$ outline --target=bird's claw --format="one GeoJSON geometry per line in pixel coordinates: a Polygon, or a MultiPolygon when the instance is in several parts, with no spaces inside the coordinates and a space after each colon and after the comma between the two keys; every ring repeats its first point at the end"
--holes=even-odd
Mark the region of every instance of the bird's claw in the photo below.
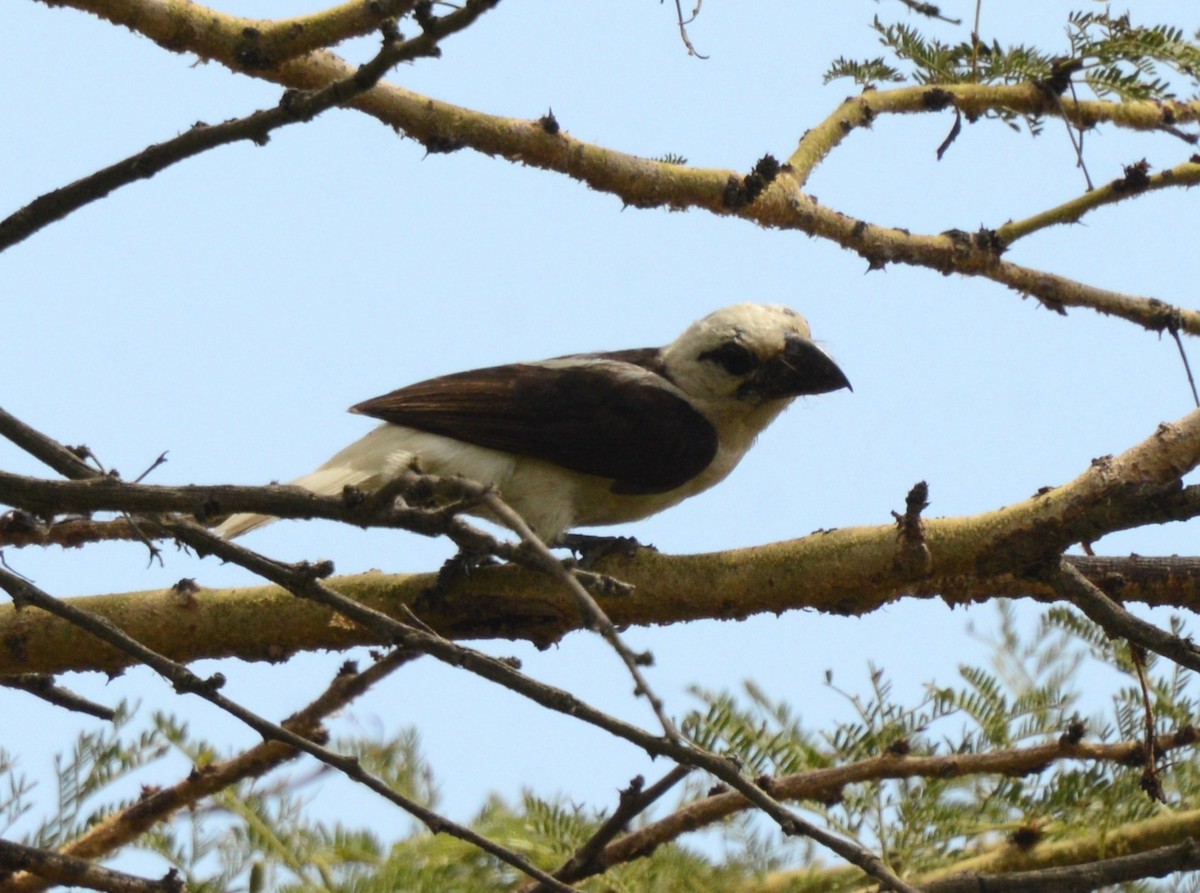
{"type": "Polygon", "coordinates": [[[591,570],[599,560],[613,554],[619,554],[631,559],[639,550],[646,549],[657,551],[653,545],[643,545],[636,538],[627,536],[599,536],[583,534],[566,533],[560,536],[557,545],[568,549],[578,556],[577,566],[585,570],[591,570]]]}

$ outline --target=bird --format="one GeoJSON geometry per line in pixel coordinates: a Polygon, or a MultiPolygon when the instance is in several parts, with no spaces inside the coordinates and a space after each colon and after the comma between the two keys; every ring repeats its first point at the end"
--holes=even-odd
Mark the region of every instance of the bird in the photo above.
{"type": "MultiPolygon", "coordinates": [[[[852,388],[843,371],[813,339],[806,319],[795,310],[776,304],[736,303],[706,315],[665,347],[578,354],[449,374],[404,387],[353,406],[349,411],[377,419],[383,423],[292,484],[322,495],[337,495],[351,486],[367,493],[414,469],[426,474],[457,475],[494,487],[546,545],[564,545],[575,528],[629,523],[657,513],[714,486],[730,474],[766,427],[797,398],[852,388]]],[[[236,514],[214,529],[225,538],[236,537],[276,519],[266,515],[236,514]]]]}

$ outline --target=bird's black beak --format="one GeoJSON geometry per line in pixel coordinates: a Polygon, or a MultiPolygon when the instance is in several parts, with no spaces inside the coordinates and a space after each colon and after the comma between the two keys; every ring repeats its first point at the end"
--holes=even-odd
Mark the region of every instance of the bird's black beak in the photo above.
{"type": "Polygon", "coordinates": [[[789,336],[784,351],[763,365],[755,376],[742,385],[743,393],[754,394],[766,399],[775,399],[827,393],[844,388],[853,390],[847,377],[832,359],[823,350],[810,340],[796,336],[789,336]]]}

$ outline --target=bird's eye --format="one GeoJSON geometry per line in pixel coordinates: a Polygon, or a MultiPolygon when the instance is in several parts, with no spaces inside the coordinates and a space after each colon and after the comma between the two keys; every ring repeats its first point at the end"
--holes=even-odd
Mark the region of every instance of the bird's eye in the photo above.
{"type": "Polygon", "coordinates": [[[759,359],[745,346],[735,341],[729,341],[710,351],[700,354],[699,359],[711,361],[717,363],[733,376],[743,376],[759,366],[759,359]]]}

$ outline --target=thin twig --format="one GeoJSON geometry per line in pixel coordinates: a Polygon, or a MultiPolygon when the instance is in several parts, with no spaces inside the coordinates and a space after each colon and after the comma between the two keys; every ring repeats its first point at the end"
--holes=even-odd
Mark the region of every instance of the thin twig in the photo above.
{"type": "Polygon", "coordinates": [[[490,511],[499,521],[517,534],[523,543],[535,556],[538,568],[566,587],[584,614],[586,626],[598,632],[617,653],[626,666],[635,683],[635,694],[646,698],[659,721],[664,733],[675,742],[682,742],[679,731],[665,710],[664,704],[649,685],[639,667],[649,661],[646,657],[637,654],[624,643],[615,626],[593,597],[569,569],[555,557],[519,514],[514,511],[492,490],[485,495],[485,503],[490,511]]]}
{"type": "Polygon", "coordinates": [[[1046,570],[1037,573],[1033,576],[1051,585],[1089,618],[1101,626],[1110,637],[1126,639],[1194,671],[1200,671],[1200,650],[1188,640],[1167,632],[1152,624],[1138,618],[1108,596],[1067,561],[1063,560],[1046,570]]]}
{"type": "Polygon", "coordinates": [[[1157,766],[1158,756],[1155,731],[1156,723],[1154,705],[1147,677],[1146,651],[1141,645],[1129,643],[1130,653],[1138,679],[1142,698],[1144,735],[1143,746],[1143,770],[1141,784],[1142,788],[1152,800],[1165,803],[1166,800],[1157,766]]]}
{"type": "Polygon", "coordinates": [[[1186,374],[1193,398],[1194,404],[1200,408],[1200,394],[1197,390],[1197,386],[1191,369],[1189,360],[1180,335],[1178,327],[1171,327],[1170,332],[1177,346],[1186,374]]]}
{"type": "Polygon", "coordinates": [[[78,712],[111,722],[116,716],[116,711],[104,705],[98,704],[56,684],[53,675],[38,673],[24,673],[0,676],[0,686],[24,691],[52,704],[74,712],[78,712]]]}
{"type": "Polygon", "coordinates": [[[696,50],[689,37],[687,26],[694,21],[700,11],[703,0],[696,0],[696,4],[690,16],[685,19],[681,0],[675,0],[677,15],[677,23],[682,41],[688,51],[689,55],[705,60],[709,58],[696,50]]]}
{"type": "Polygon", "coordinates": [[[0,869],[8,871],[28,871],[51,883],[64,886],[81,887],[113,893],[183,893],[185,888],[182,877],[173,868],[160,880],[147,879],[95,865],[87,861],[6,840],[0,839],[0,869]]]}
{"type": "Polygon", "coordinates": [[[944,22],[956,25],[961,25],[961,19],[949,18],[942,14],[940,8],[933,4],[926,2],[918,2],[918,0],[899,0],[912,11],[921,15],[931,18],[939,19],[944,22]]]}
{"type": "MultiPolygon", "coordinates": [[[[605,872],[611,865],[605,858],[606,848],[610,842],[625,830],[632,819],[641,814],[692,771],[690,767],[680,765],[673,768],[660,780],[648,788],[643,788],[644,781],[640,776],[634,779],[628,788],[621,791],[617,808],[553,875],[564,882],[573,882],[605,872]]],[[[521,893],[545,893],[545,888],[539,884],[525,886],[521,893]]]]}

